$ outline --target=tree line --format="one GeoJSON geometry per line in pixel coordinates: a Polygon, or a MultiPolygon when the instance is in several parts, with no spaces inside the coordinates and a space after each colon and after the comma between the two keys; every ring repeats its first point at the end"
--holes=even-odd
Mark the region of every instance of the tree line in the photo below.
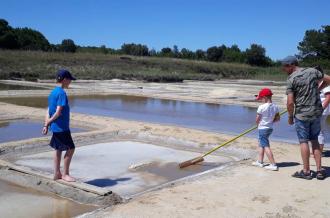
{"type": "MultiPolygon", "coordinates": [[[[120,49],[116,49],[108,48],[104,45],[98,46],[82,46],[76,45],[72,39],[63,39],[61,44],[51,44],[41,32],[28,28],[12,28],[6,20],[0,18],[0,48],[5,49],[34,50],[38,50],[56,52],[85,52],[111,54],[121,54],[137,56],[165,57],[195,60],[202,60],[214,62],[223,62],[246,63],[253,66],[260,66],[265,67],[277,64],[266,55],[266,50],[262,45],[256,44],[252,44],[246,50],[242,50],[236,45],[229,46],[223,45],[210,47],[205,50],[200,49],[193,51],[186,48],[179,49],[177,45],[170,47],[165,47],[158,51],[154,49],[149,49],[147,45],[131,43],[124,43],[120,49]]],[[[299,42],[298,49],[300,52],[297,56],[301,58],[315,58],[328,61],[330,58],[330,26],[327,25],[318,30],[306,30],[303,41],[299,42]]]]}

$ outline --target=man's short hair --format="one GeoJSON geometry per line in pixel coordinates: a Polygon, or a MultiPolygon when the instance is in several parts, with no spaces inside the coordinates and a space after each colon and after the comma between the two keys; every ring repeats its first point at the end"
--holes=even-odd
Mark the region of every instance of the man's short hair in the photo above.
{"type": "Polygon", "coordinates": [[[280,61],[283,66],[287,65],[291,65],[298,66],[298,59],[294,56],[287,56],[287,57],[281,60],[280,61]]]}

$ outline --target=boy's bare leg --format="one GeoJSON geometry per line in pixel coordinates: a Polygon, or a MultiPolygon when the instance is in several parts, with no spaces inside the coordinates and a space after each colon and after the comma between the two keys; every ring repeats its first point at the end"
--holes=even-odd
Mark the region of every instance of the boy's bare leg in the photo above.
{"type": "Polygon", "coordinates": [[[259,157],[258,161],[261,163],[263,163],[264,157],[264,148],[263,147],[259,147],[259,157]]]}
{"type": "Polygon", "coordinates": [[[60,166],[62,151],[56,150],[54,154],[54,180],[57,180],[62,178],[62,175],[60,170],[60,166]]]}
{"type": "Polygon", "coordinates": [[[271,147],[265,147],[265,151],[268,158],[271,164],[275,165],[276,164],[274,159],[273,154],[270,148],[271,147]]]}
{"type": "Polygon", "coordinates": [[[74,178],[69,175],[69,170],[72,157],[74,153],[74,150],[76,149],[70,149],[66,151],[64,158],[64,175],[62,177],[63,180],[70,182],[74,182],[75,180],[74,178]]]}
{"type": "Polygon", "coordinates": [[[309,163],[310,151],[309,147],[308,142],[302,142],[304,143],[300,143],[301,153],[301,155],[303,163],[303,171],[306,173],[310,173],[310,167],[309,163]]]}
{"type": "Polygon", "coordinates": [[[321,154],[322,156],[321,152],[322,154],[320,147],[320,146],[317,140],[313,140],[312,142],[311,140],[313,152],[316,165],[317,169],[317,171],[320,171],[321,169],[321,154]]]}

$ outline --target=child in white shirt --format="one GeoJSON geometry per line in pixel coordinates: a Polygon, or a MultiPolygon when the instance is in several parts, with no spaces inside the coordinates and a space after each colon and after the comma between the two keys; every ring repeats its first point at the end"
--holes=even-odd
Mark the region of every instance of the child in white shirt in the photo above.
{"type": "Polygon", "coordinates": [[[280,120],[279,109],[272,101],[272,93],[270,89],[264,88],[258,93],[260,94],[256,96],[257,100],[263,102],[263,104],[259,106],[257,111],[256,122],[258,126],[259,142],[259,153],[258,160],[252,164],[263,168],[275,171],[278,170],[278,166],[276,164],[274,159],[273,154],[270,148],[269,137],[272,133],[273,129],[273,123],[280,120]],[[264,154],[265,152],[271,164],[264,167],[263,158],[264,160],[264,154]]]}

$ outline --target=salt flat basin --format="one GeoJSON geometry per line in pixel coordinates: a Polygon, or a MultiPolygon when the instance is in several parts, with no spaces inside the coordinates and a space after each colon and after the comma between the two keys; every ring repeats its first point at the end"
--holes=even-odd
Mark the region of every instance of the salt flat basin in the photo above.
{"type": "Polygon", "coordinates": [[[79,215],[96,209],[96,207],[79,204],[69,200],[60,198],[54,195],[41,192],[15,185],[2,180],[0,180],[0,217],[21,218],[32,217],[37,218],[41,217],[46,218],[51,218],[56,217],[67,218],[79,215]]]}
{"type": "MultiPolygon", "coordinates": [[[[26,139],[40,137],[44,137],[41,133],[42,128],[43,124],[42,121],[37,121],[25,119],[20,120],[0,121],[0,143],[4,143],[4,142],[21,140],[26,139]]],[[[71,128],[71,132],[79,132],[83,131],[82,129],[78,128],[71,128]]]]}
{"type": "MultiPolygon", "coordinates": [[[[165,183],[208,170],[222,165],[233,160],[227,157],[215,156],[208,156],[205,161],[197,165],[182,169],[178,169],[178,163],[199,156],[199,153],[177,150],[170,148],[144,143],[128,141],[113,142],[96,144],[80,147],[78,147],[72,162],[71,174],[81,181],[97,186],[107,188],[120,195],[128,197],[165,183]]],[[[46,152],[37,154],[26,156],[16,160],[16,164],[27,166],[32,168],[51,173],[53,168],[52,162],[53,152],[46,152]]]]}

